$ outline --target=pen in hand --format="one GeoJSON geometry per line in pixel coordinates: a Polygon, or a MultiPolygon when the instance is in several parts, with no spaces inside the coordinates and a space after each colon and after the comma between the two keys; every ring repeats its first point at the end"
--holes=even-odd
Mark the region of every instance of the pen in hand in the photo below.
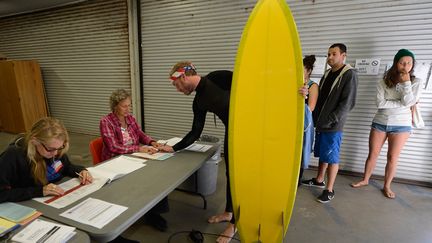
{"type": "Polygon", "coordinates": [[[81,177],[81,184],[87,184],[92,182],[91,178],[87,177],[88,178],[83,178],[85,177],[81,174],[77,172],[75,172],[76,176],[77,174],[80,179],[81,177]]]}

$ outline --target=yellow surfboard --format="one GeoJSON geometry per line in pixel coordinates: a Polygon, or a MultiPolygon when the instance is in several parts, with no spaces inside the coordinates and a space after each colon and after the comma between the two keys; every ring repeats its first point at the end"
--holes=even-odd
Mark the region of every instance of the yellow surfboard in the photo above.
{"type": "Polygon", "coordinates": [[[295,22],[287,5],[284,0],[261,0],[257,4],[250,16],[243,33],[236,59],[231,93],[229,125],[229,153],[231,186],[236,224],[240,233],[241,242],[262,242],[267,243],[282,242],[288,227],[295,199],[300,164],[303,133],[304,100],[297,90],[303,85],[303,70],[301,48],[295,22]]]}

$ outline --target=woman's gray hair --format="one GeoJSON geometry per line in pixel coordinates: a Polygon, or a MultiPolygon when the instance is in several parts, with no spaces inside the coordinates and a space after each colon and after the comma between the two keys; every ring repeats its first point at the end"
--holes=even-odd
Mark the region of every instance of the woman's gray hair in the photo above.
{"type": "Polygon", "coordinates": [[[131,97],[131,94],[127,91],[124,89],[118,89],[114,91],[113,92],[110,97],[110,105],[111,111],[115,112],[114,111],[115,107],[122,101],[126,99],[131,97]]]}

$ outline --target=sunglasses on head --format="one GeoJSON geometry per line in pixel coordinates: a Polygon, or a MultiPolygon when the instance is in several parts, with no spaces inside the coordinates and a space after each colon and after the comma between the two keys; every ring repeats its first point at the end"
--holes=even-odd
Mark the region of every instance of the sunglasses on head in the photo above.
{"type": "Polygon", "coordinates": [[[196,69],[191,63],[191,65],[180,68],[176,70],[177,71],[173,73],[170,77],[171,80],[174,81],[183,75],[184,75],[186,71],[192,70],[196,70],[196,69]]]}

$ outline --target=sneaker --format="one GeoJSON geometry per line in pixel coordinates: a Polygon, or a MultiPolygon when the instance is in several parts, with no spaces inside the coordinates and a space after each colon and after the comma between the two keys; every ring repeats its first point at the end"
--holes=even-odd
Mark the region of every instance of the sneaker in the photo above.
{"type": "Polygon", "coordinates": [[[322,194],[318,197],[317,196],[317,201],[323,203],[327,203],[331,201],[334,197],[334,189],[333,192],[331,192],[328,190],[324,190],[322,194]]]}
{"type": "Polygon", "coordinates": [[[323,182],[319,182],[315,179],[317,178],[313,178],[308,180],[303,180],[301,183],[302,185],[315,187],[322,188],[322,189],[325,188],[325,184],[324,180],[323,182]]]}

